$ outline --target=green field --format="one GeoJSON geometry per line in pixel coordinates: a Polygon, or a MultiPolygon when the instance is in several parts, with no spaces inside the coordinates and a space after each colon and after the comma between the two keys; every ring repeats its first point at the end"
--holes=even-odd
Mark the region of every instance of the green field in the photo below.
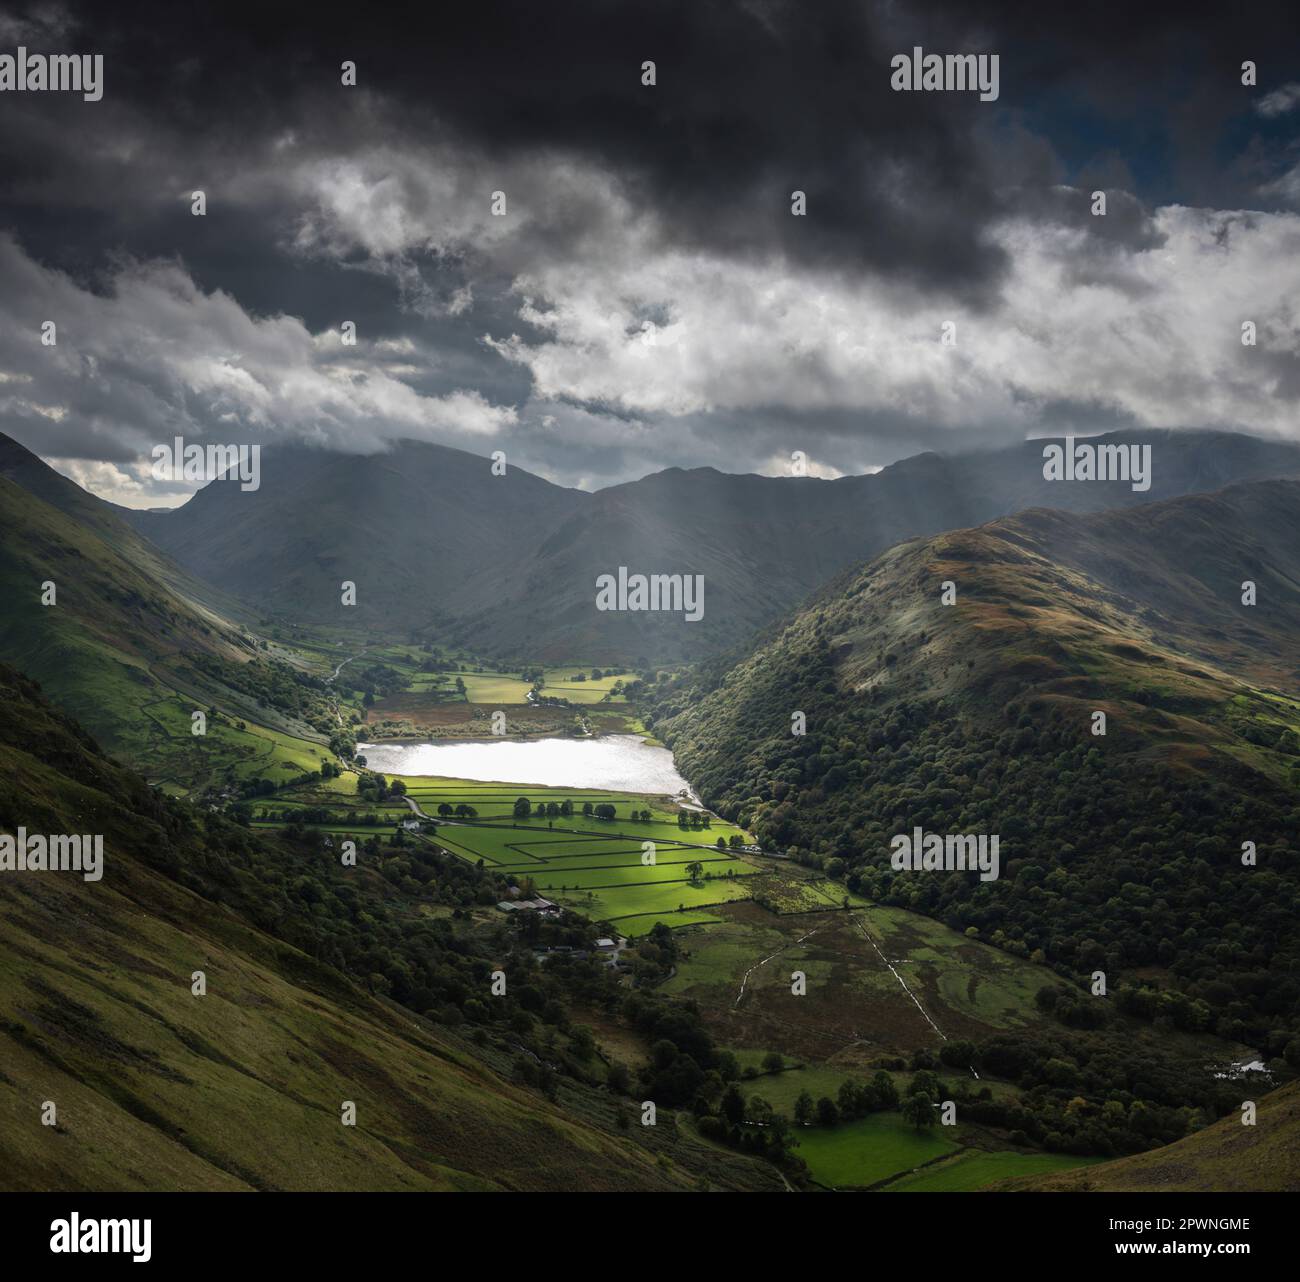
{"type": "Polygon", "coordinates": [[[798,1155],[806,1162],[814,1182],[830,1188],[865,1188],[957,1150],[958,1146],[936,1127],[928,1132],[918,1131],[895,1113],[881,1113],[831,1128],[811,1127],[797,1129],[798,1155]]]}
{"type": "MultiPolygon", "coordinates": [[[[717,839],[750,838],[730,823],[711,818],[711,828],[682,831],[676,821],[677,808],[657,798],[632,794],[410,776],[403,779],[409,797],[438,824],[435,841],[453,854],[483,864],[597,921],[609,921],[630,937],[646,933],[660,920],[676,927],[717,921],[707,909],[751,896],[746,882],[761,871],[737,851],[716,849],[717,839]],[[569,816],[514,818],[513,806],[521,795],[533,804],[570,801],[575,812],[569,816]],[[617,818],[606,821],[580,813],[585,802],[614,804],[617,818]],[[472,805],[477,814],[467,820],[439,816],[438,806],[472,805]],[[653,843],[654,864],[643,863],[646,842],[653,843]],[[702,875],[693,882],[686,866],[699,862],[702,875]],[[651,810],[652,820],[631,819],[632,811],[651,810]]],[[[324,833],[383,834],[392,828],[347,823],[347,812],[379,814],[382,825],[392,825],[410,813],[404,802],[392,800],[376,806],[347,795],[344,780],[330,780],[328,786],[255,803],[258,827],[283,826],[283,813],[305,806],[329,808],[330,820],[312,826],[324,833]]]]}
{"type": "Polygon", "coordinates": [[[405,781],[410,794],[428,814],[437,814],[437,804],[471,804],[488,823],[446,824],[438,829],[437,841],[466,859],[484,862],[521,880],[530,879],[536,891],[598,920],[614,922],[625,934],[644,934],[660,919],[679,926],[713,918],[700,910],[749,896],[744,880],[759,871],[741,857],[715,848],[718,837],[748,836],[722,820],[713,820],[709,829],[684,832],[675,821],[675,809],[653,798],[595,791],[411,778],[405,781]],[[514,819],[511,811],[518,796],[527,796],[531,803],[571,800],[576,813],[569,817],[514,819]],[[583,802],[614,804],[619,815],[612,821],[581,816],[583,802]],[[685,869],[692,862],[700,862],[706,875],[693,884],[685,869]],[[643,864],[643,842],[654,843],[654,865],[643,864]],[[631,820],[630,812],[651,809],[652,821],[631,820]]]}
{"type": "Polygon", "coordinates": [[[718,882],[696,886],[683,881],[631,887],[620,890],[573,890],[556,893],[555,898],[597,920],[609,921],[622,929],[625,919],[649,913],[670,914],[681,908],[692,910],[709,907],[748,897],[748,892],[742,882],[718,882]]]}
{"type": "Polygon", "coordinates": [[[605,676],[597,680],[591,679],[590,670],[577,667],[547,668],[544,673],[543,694],[562,697],[573,703],[588,704],[601,703],[609,695],[609,702],[621,704],[625,701],[622,694],[613,695],[613,687],[621,682],[627,683],[636,679],[635,674],[630,672],[612,676],[605,676]],[[580,674],[586,678],[581,681],[575,681],[571,679],[580,674]]]}
{"type": "MultiPolygon", "coordinates": [[[[429,673],[418,670],[418,657],[405,654],[401,647],[391,647],[370,656],[408,674],[412,691],[436,690],[444,692],[452,699],[462,698],[454,686],[458,677],[464,684],[466,702],[501,706],[526,704],[531,682],[521,679],[517,672],[477,671],[467,668],[444,672],[429,673]]],[[[589,669],[577,667],[544,668],[542,694],[584,705],[607,702],[621,705],[626,702],[622,694],[612,694],[617,683],[635,680],[635,674],[629,673],[592,680],[589,669]],[[581,681],[572,680],[581,673],[586,678],[581,681]]]]}
{"type": "Polygon", "coordinates": [[[898,908],[875,905],[867,915],[870,930],[908,983],[927,999],[933,1009],[959,1012],[992,1027],[1011,1029],[1025,1026],[1038,1018],[1033,998],[1046,981],[1045,973],[1037,966],[981,943],[965,939],[940,922],[898,908]]]}
{"type": "Polygon", "coordinates": [[[942,1192],[973,1191],[1008,1178],[1042,1174],[1095,1164],[1103,1159],[1044,1153],[995,1152],[967,1149],[946,1160],[918,1172],[904,1176],[888,1184],[883,1191],[892,1192],[942,1192]]]}
{"type": "Polygon", "coordinates": [[[473,703],[510,704],[524,704],[531,684],[511,675],[499,673],[476,673],[463,671],[441,674],[453,688],[458,677],[465,683],[467,701],[473,703]]]}
{"type": "MultiPolygon", "coordinates": [[[[867,1073],[848,1074],[844,1070],[828,1066],[809,1066],[799,1069],[790,1069],[775,1073],[764,1073],[752,1079],[744,1079],[738,1084],[745,1097],[758,1095],[772,1105],[775,1111],[793,1118],[795,1103],[801,1093],[806,1090],[816,1100],[824,1096],[834,1100],[842,1083],[850,1078],[863,1082],[871,1075],[867,1073]]],[[[752,1059],[757,1060],[762,1057],[756,1054],[752,1059]]]]}

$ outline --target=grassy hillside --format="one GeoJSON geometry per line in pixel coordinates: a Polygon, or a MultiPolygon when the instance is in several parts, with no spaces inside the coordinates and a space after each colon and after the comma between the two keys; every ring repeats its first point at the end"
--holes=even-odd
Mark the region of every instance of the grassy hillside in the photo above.
{"type": "Polygon", "coordinates": [[[844,578],[738,662],[659,683],[650,695],[651,723],[707,803],[797,861],[822,868],[853,893],[936,918],[969,937],[1048,966],[1077,986],[1055,1015],[1069,1027],[1105,1026],[1123,1013],[1162,1029],[1209,1033],[1257,1048],[1282,1073],[1300,1067],[1299,872],[1294,847],[1300,767],[1300,703],[1292,693],[1300,660],[1300,485],[1266,482],[1092,517],[1033,511],[968,530],[901,545],[844,578]],[[919,825],[930,832],[999,834],[1001,877],[986,883],[967,873],[894,872],[889,861],[891,837],[919,825]],[[1258,605],[1241,605],[1241,582],[1258,584],[1258,605]],[[1096,971],[1106,975],[1107,999],[1090,996],[1096,971]],[[1092,734],[1094,711],[1107,713],[1106,735],[1092,734]],[[1240,862],[1246,840],[1256,843],[1257,865],[1240,862]],[[956,585],[955,605],[940,604],[943,583],[956,585]],[[791,734],[793,713],[805,714],[807,734],[791,734]]]}
{"type": "Polygon", "coordinates": [[[321,682],[308,682],[315,694],[282,667],[276,672],[253,634],[188,591],[189,577],[66,480],[61,483],[88,502],[67,502],[67,493],[54,485],[57,507],[0,475],[0,590],[9,604],[0,620],[0,657],[39,681],[47,694],[95,734],[108,749],[157,778],[171,780],[183,788],[233,786],[256,775],[281,782],[315,770],[332,757],[325,733],[307,723],[311,703],[321,703],[321,682]],[[205,736],[192,734],[192,715],[198,709],[208,718],[205,736]],[[53,604],[43,604],[44,584],[53,584],[53,604]]]}
{"type": "Polygon", "coordinates": [[[1211,1192],[1300,1191],[1300,1083],[1292,1083],[1257,1099],[1256,1125],[1244,1126],[1239,1116],[1229,1116],[1208,1128],[1168,1146],[1147,1153],[1077,1170],[1011,1180],[992,1186],[998,1190],[1027,1191],[1136,1192],[1211,1192]]]}
{"type": "Polygon", "coordinates": [[[466,1004],[470,985],[486,987],[489,954],[432,928],[431,906],[375,869],[341,869],[320,847],[275,846],[162,798],[100,754],[86,736],[9,669],[0,669],[0,831],[102,833],[105,850],[104,879],[90,884],[73,872],[0,873],[6,945],[0,965],[0,1181],[6,1189],[652,1189],[777,1186],[771,1169],[692,1140],[665,1114],[657,1128],[620,1129],[618,1099],[565,1074],[547,1094],[503,1079],[489,1064],[510,1065],[510,1047],[532,1040],[518,1020],[472,1043],[387,999],[401,984],[378,973],[362,986],[347,972],[394,965],[388,949],[405,946],[408,973],[421,955],[441,970],[446,993],[466,1004]],[[354,906],[356,936],[328,922],[326,891],[311,886],[312,877],[354,906]],[[341,1106],[350,1099],[358,1108],[355,1128],[341,1125],[341,1106]],[[46,1100],[57,1106],[57,1126],[41,1125],[46,1100]],[[206,974],[206,996],[191,994],[193,972],[206,974]]]}
{"type": "Polygon", "coordinates": [[[213,615],[203,615],[95,533],[6,479],[0,479],[0,586],[9,604],[0,627],[0,653],[37,679],[80,720],[108,740],[123,731],[128,712],[163,693],[163,683],[151,672],[151,664],[188,650],[235,658],[242,648],[238,631],[213,615]],[[44,583],[54,584],[55,603],[41,604],[44,583]]]}
{"type": "Polygon", "coordinates": [[[225,619],[243,622],[247,613],[237,600],[188,572],[173,559],[130,526],[131,511],[98,498],[46,464],[38,456],[0,432],[0,475],[60,512],[119,551],[124,558],[150,578],[166,584],[171,592],[225,619]]]}

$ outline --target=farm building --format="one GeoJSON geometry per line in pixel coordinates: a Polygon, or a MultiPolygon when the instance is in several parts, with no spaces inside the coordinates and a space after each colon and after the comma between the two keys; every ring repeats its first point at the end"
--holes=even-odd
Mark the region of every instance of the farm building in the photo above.
{"type": "Polygon", "coordinates": [[[559,911],[558,906],[551,901],[538,897],[530,900],[509,900],[499,902],[497,907],[505,911],[535,911],[543,913],[555,913],[559,911]]]}

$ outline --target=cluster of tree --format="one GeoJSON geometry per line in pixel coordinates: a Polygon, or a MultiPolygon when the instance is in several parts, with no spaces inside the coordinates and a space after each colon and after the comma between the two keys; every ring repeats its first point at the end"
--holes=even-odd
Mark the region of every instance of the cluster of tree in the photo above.
{"type": "Polygon", "coordinates": [[[776,1113],[762,1097],[752,1097],[748,1103],[733,1083],[727,1087],[715,1111],[697,1112],[697,1124],[700,1134],[706,1138],[770,1160],[783,1168],[802,1170],[805,1164],[794,1154],[797,1143],[790,1121],[785,1115],[776,1113]]]}
{"type": "Polygon", "coordinates": [[[328,824],[336,826],[359,827],[391,826],[398,822],[392,815],[379,815],[372,812],[360,813],[350,809],[342,819],[335,808],[322,806],[304,806],[277,810],[265,808],[257,809],[255,817],[259,819],[274,819],[287,824],[313,825],[328,824]]]}
{"type": "Polygon", "coordinates": [[[293,790],[316,784],[322,777],[326,777],[324,767],[327,763],[323,763],[320,773],[303,773],[284,780],[277,781],[261,777],[255,777],[240,782],[238,789],[240,797],[245,800],[261,796],[269,796],[281,791],[293,790]]]}
{"type": "Polygon", "coordinates": [[[363,704],[368,707],[377,699],[405,690],[408,684],[408,678],[400,671],[382,663],[373,663],[357,668],[349,668],[346,685],[363,692],[363,704]]]}
{"type": "Polygon", "coordinates": [[[670,927],[658,921],[648,934],[639,940],[628,961],[635,984],[641,987],[651,986],[667,978],[672,974],[680,952],[677,939],[670,927]]]}
{"type": "Polygon", "coordinates": [[[677,825],[683,830],[694,830],[707,829],[711,827],[711,815],[707,812],[692,810],[679,809],[677,813],[677,825]]]}
{"type": "Polygon", "coordinates": [[[255,658],[244,664],[212,654],[195,651],[186,656],[193,667],[230,688],[254,699],[260,708],[271,708],[325,731],[334,720],[328,687],[322,679],[303,672],[278,659],[255,658]]]}
{"type": "MultiPolygon", "coordinates": [[[[354,731],[347,727],[339,727],[336,722],[329,732],[329,749],[340,759],[346,761],[351,760],[355,754],[356,740],[354,731]]],[[[365,764],[359,758],[356,764],[365,764]]]]}
{"type": "Polygon", "coordinates": [[[400,797],[406,794],[406,786],[402,780],[397,779],[390,782],[383,774],[375,772],[361,774],[358,783],[357,794],[363,801],[381,802],[392,797],[400,797]]]}
{"type": "MultiPolygon", "coordinates": [[[[835,1099],[825,1096],[815,1100],[809,1091],[802,1091],[796,1100],[793,1111],[794,1121],[800,1125],[836,1126],[841,1122],[857,1120],[871,1113],[897,1110],[901,1101],[892,1075],[883,1070],[877,1070],[869,1082],[863,1082],[847,1079],[841,1084],[835,1099]]],[[[924,1093],[929,1101],[946,1098],[937,1075],[918,1073],[909,1087],[909,1096],[924,1093]]]]}
{"type": "Polygon", "coordinates": [[[574,809],[572,801],[568,799],[558,802],[553,800],[531,803],[527,797],[519,797],[513,805],[513,815],[517,818],[527,818],[534,814],[540,817],[571,817],[574,809]]]}
{"type": "Polygon", "coordinates": [[[903,695],[844,695],[827,636],[816,627],[780,637],[761,662],[740,666],[723,685],[726,663],[704,665],[694,678],[676,677],[654,688],[644,714],[715,810],[801,862],[822,868],[857,894],[927,915],[999,948],[1052,967],[1078,990],[1060,1010],[1061,1021],[1081,1028],[1104,1022],[1090,988],[1098,971],[1129,1013],[1162,1026],[1207,1032],[1260,1048],[1279,1067],[1300,1062],[1300,870],[1289,854],[1289,835],[1300,829],[1298,795],[1227,755],[1216,756],[1213,772],[1193,771],[1158,754],[1096,740],[1055,704],[1011,701],[992,710],[903,695]],[[927,832],[999,834],[1001,870],[996,882],[961,873],[894,872],[890,864],[891,838],[919,826],[927,832]],[[806,734],[791,734],[791,707],[805,713],[806,734]],[[1255,843],[1255,865],[1242,864],[1243,841],[1255,843]],[[1159,970],[1158,987],[1138,976],[1159,970]]]}
{"type": "Polygon", "coordinates": [[[1240,1108],[1241,1085],[1216,1077],[1208,1065],[1191,1068],[1159,1050],[1136,1045],[1122,1034],[1082,1042],[1071,1035],[1056,1039],[1047,1037],[999,1036],[981,1044],[975,1060],[982,1075],[1007,1079],[1021,1087],[1021,1098],[988,1099],[981,1091],[972,1100],[956,1094],[962,1117],[1007,1130],[1014,1142],[1041,1145],[1049,1150],[1107,1157],[1139,1152],[1171,1142],[1240,1108]]]}

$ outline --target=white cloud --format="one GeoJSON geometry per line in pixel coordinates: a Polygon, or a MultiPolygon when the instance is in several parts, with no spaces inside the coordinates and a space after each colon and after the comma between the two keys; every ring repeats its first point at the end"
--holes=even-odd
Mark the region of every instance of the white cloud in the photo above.
{"type": "MultiPolygon", "coordinates": [[[[760,474],[777,477],[799,475],[822,479],[836,479],[846,474],[832,466],[817,461],[805,453],[801,471],[796,471],[796,464],[792,450],[791,454],[775,453],[763,460],[759,468],[760,474]]],[[[862,469],[865,472],[878,472],[880,467],[862,469]]]]}
{"type": "MultiPolygon", "coordinates": [[[[991,229],[1011,263],[997,295],[981,307],[868,276],[795,267],[777,255],[736,258],[681,247],[649,204],[635,200],[607,174],[536,154],[492,166],[461,152],[432,148],[301,167],[296,181],[315,211],[304,219],[301,244],[342,257],[360,251],[401,263],[416,250],[461,262],[468,274],[494,274],[512,280],[521,332],[495,329],[482,336],[486,347],[529,371],[536,403],[568,403],[655,423],[664,458],[676,452],[669,422],[722,413],[849,414],[959,433],[969,428],[1031,434],[1052,407],[1146,426],[1223,426],[1296,436],[1299,381],[1287,369],[1300,355],[1294,300],[1300,281],[1300,219],[1295,214],[1158,208],[1139,248],[1048,219],[1011,219],[991,229]],[[487,214],[488,193],[498,186],[511,194],[508,219],[487,214]],[[1257,323],[1259,347],[1241,347],[1240,323],[1257,323]],[[944,321],[956,323],[956,347],[939,343],[944,321]]],[[[1289,85],[1260,103],[1266,114],[1291,104],[1289,85]]]]}
{"type": "Polygon", "coordinates": [[[496,352],[529,368],[539,398],[609,405],[627,413],[677,415],[776,408],[795,413],[836,409],[888,415],[953,429],[999,422],[1028,429],[1053,401],[1090,405],[1148,426],[1219,425],[1296,435],[1295,385],[1285,386],[1279,371],[1300,355],[1295,297],[1300,281],[1300,216],[1227,212],[1170,206],[1153,215],[1159,242],[1147,249],[1105,247],[1112,260],[1101,267],[1085,232],[1053,224],[1008,221],[995,232],[1013,264],[996,307],[978,312],[951,300],[901,293],[875,280],[791,271],[779,260],[734,262],[678,251],[651,252],[632,237],[622,254],[587,263],[549,262],[519,275],[520,316],[544,335],[539,341],[508,334],[486,339],[496,352]],[[1258,326],[1259,347],[1242,348],[1239,325],[1249,319],[1258,326]],[[939,343],[944,321],[956,322],[956,346],[939,343]]]}
{"type": "MultiPolygon", "coordinates": [[[[32,261],[11,238],[0,236],[0,278],[6,281],[0,311],[0,423],[25,425],[27,443],[39,448],[39,424],[66,420],[84,435],[105,435],[146,455],[150,444],[180,435],[232,442],[297,438],[347,451],[372,452],[401,437],[466,443],[495,435],[516,421],[514,407],[491,405],[473,388],[438,396],[423,396],[394,372],[414,368],[407,346],[391,339],[374,352],[361,337],[355,347],[344,347],[338,331],[313,334],[294,316],[251,316],[228,293],[202,291],[175,262],[127,262],[116,267],[104,288],[92,291],[70,277],[32,261]],[[44,347],[38,337],[46,319],[57,323],[57,346],[44,347]]],[[[69,453],[52,440],[51,455],[69,453]]]]}
{"type": "MultiPolygon", "coordinates": [[[[670,225],[611,176],[568,158],[532,153],[495,162],[437,143],[421,150],[384,148],[327,160],[299,159],[286,144],[282,168],[267,179],[300,204],[295,249],[391,276],[411,310],[469,326],[488,350],[526,371],[534,386],[520,410],[486,401],[468,359],[463,389],[432,397],[414,387],[433,359],[416,334],[343,348],[336,331],[312,333],[294,316],[251,316],[228,294],[203,292],[177,263],[124,263],[96,290],[34,263],[11,241],[0,238],[0,420],[49,434],[49,452],[71,458],[71,429],[140,451],[177,433],[233,441],[289,436],[365,453],[406,435],[484,451],[507,437],[512,460],[571,484],[577,476],[616,479],[673,463],[782,471],[793,447],[816,452],[824,476],[859,468],[918,435],[1008,439],[1081,414],[1080,428],[1130,421],[1147,426],[1222,426],[1297,437],[1300,384],[1300,215],[1160,207],[1138,249],[1038,216],[1005,221],[990,232],[1007,254],[1009,272],[983,306],[869,275],[795,266],[775,253],[735,257],[683,247],[670,225]],[[518,325],[472,317],[477,291],[500,311],[503,288],[518,325]],[[39,347],[39,323],[59,320],[59,348],[39,347]],[[851,440],[857,425],[888,443],[874,453],[851,440]],[[506,191],[510,213],[497,219],[488,211],[492,191],[506,191]],[[1258,347],[1241,347],[1240,323],[1258,325],[1258,347]],[[943,322],[956,323],[956,347],[940,345],[943,322]],[[428,259],[447,270],[431,282],[428,259]]],[[[484,354],[483,379],[500,374],[484,354]]]]}
{"type": "Polygon", "coordinates": [[[105,499],[126,507],[144,507],[169,505],[165,499],[152,496],[137,474],[139,470],[104,461],[47,457],[46,463],[84,488],[105,499]]]}
{"type": "Polygon", "coordinates": [[[1255,101],[1255,111],[1266,118],[1273,118],[1287,113],[1300,104],[1300,83],[1290,82],[1255,101]]]}

